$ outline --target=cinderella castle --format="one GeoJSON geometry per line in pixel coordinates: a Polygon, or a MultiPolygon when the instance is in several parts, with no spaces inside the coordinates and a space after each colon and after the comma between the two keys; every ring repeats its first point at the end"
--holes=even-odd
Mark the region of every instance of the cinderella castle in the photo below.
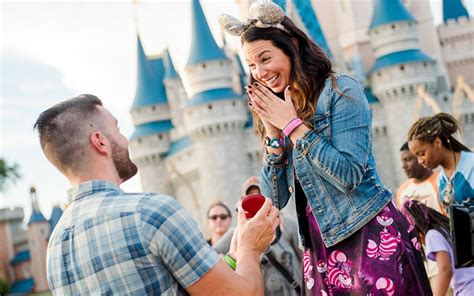
{"type": "MultiPolygon", "coordinates": [[[[331,1],[289,0],[276,2],[292,20],[326,51],[333,61],[337,71],[352,74],[364,85],[373,114],[373,147],[381,179],[395,191],[405,179],[399,158],[399,149],[405,140],[408,129],[417,118],[442,111],[454,114],[463,126],[462,140],[470,147],[474,146],[474,22],[460,0],[442,0],[443,24],[434,25],[429,1],[421,0],[337,0],[331,1]]],[[[213,201],[222,200],[232,208],[241,195],[241,184],[250,176],[259,174],[263,150],[253,132],[251,119],[243,86],[247,83],[247,74],[237,52],[231,50],[225,41],[220,48],[211,33],[199,0],[190,0],[192,7],[192,37],[190,53],[183,71],[177,71],[167,49],[158,56],[146,56],[139,36],[137,41],[138,75],[136,94],[131,109],[135,130],[130,139],[130,148],[133,160],[138,166],[143,190],[171,194],[188,209],[201,226],[205,225],[207,208],[213,201]]],[[[241,19],[246,19],[250,1],[237,1],[241,11],[241,19]]]]}

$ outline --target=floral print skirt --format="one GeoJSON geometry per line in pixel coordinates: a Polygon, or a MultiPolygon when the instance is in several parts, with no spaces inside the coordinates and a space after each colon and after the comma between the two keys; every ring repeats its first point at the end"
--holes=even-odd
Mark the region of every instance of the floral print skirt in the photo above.
{"type": "Polygon", "coordinates": [[[325,247],[321,237],[319,228],[309,206],[306,211],[308,222],[311,243],[309,248],[305,248],[303,255],[303,284],[304,290],[303,295],[390,295],[432,295],[430,285],[424,267],[420,250],[420,246],[413,232],[413,228],[406,219],[390,201],[387,206],[373,219],[349,238],[329,248],[325,247]]]}

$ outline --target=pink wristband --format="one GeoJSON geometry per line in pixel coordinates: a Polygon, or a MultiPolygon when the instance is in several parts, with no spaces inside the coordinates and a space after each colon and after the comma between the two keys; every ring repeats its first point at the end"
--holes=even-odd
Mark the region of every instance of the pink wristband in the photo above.
{"type": "Polygon", "coordinates": [[[303,122],[300,118],[296,117],[290,121],[285,127],[283,130],[283,134],[288,137],[289,137],[292,132],[302,124],[303,124],[303,122]]]}

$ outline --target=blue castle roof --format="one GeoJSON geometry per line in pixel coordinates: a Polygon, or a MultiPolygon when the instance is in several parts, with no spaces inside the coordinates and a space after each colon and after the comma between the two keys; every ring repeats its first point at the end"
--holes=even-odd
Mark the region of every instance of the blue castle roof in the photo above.
{"type": "Polygon", "coordinates": [[[19,252],[18,252],[13,259],[10,264],[13,266],[26,261],[29,261],[31,257],[30,258],[30,254],[29,250],[24,250],[19,252]]]}
{"type": "Polygon", "coordinates": [[[410,50],[406,50],[393,53],[385,55],[377,59],[375,63],[370,70],[369,73],[388,67],[400,64],[409,63],[419,62],[424,61],[428,62],[433,60],[418,49],[412,49],[410,50]]]}
{"type": "Polygon", "coordinates": [[[170,147],[166,154],[166,157],[169,157],[192,145],[192,142],[190,138],[186,136],[173,141],[170,145],[170,147]]]}
{"type": "Polygon", "coordinates": [[[364,90],[369,104],[374,104],[379,102],[379,100],[372,92],[371,88],[369,87],[365,87],[364,90]]]}
{"type": "Polygon", "coordinates": [[[186,105],[186,107],[189,107],[205,103],[210,103],[208,102],[223,100],[239,99],[242,98],[231,89],[229,88],[219,88],[217,89],[212,89],[201,92],[194,95],[191,99],[186,105]]]}
{"type": "Polygon", "coordinates": [[[167,79],[171,79],[179,77],[177,71],[176,71],[168,49],[165,49],[163,55],[163,57],[165,72],[164,78],[167,79]]]}
{"type": "Polygon", "coordinates": [[[14,282],[11,288],[11,291],[9,291],[13,294],[28,293],[32,292],[35,285],[35,282],[33,278],[28,278],[30,279],[26,279],[14,282]]]}
{"type": "Polygon", "coordinates": [[[192,36],[190,52],[186,65],[188,66],[207,61],[211,60],[222,59],[226,59],[226,57],[222,50],[218,47],[212,35],[205,17],[201,6],[199,0],[192,0],[192,17],[191,21],[192,31],[192,36]]]}
{"type": "Polygon", "coordinates": [[[330,50],[320,26],[319,22],[312,6],[310,0],[294,0],[293,2],[296,7],[297,11],[303,22],[310,36],[325,52],[329,56],[331,56],[330,50]]]}
{"type": "Polygon", "coordinates": [[[63,212],[59,206],[55,206],[52,211],[50,219],[51,230],[52,232],[54,228],[58,222],[61,217],[63,212]]]}
{"type": "Polygon", "coordinates": [[[47,222],[46,218],[44,217],[40,211],[33,208],[28,225],[35,223],[47,222]]]}
{"type": "Polygon", "coordinates": [[[457,19],[464,16],[464,17],[469,18],[469,14],[468,12],[461,1],[462,0],[443,0],[443,20],[445,24],[449,19],[457,19]]]}
{"type": "Polygon", "coordinates": [[[284,11],[286,11],[286,0],[273,0],[273,2],[280,6],[283,10],[284,11]]]}
{"type": "Polygon", "coordinates": [[[249,111],[247,115],[247,120],[244,127],[245,129],[252,128],[253,128],[253,117],[251,112],[249,111]]]}
{"type": "Polygon", "coordinates": [[[416,21],[413,17],[399,0],[376,0],[375,5],[374,11],[369,29],[373,29],[379,26],[396,22],[405,21],[416,21]]]}
{"type": "Polygon", "coordinates": [[[137,35],[137,59],[138,57],[137,66],[138,66],[137,73],[137,85],[135,97],[132,107],[132,109],[140,108],[148,105],[161,104],[167,103],[167,97],[163,83],[164,71],[163,59],[159,58],[153,59],[148,59],[145,54],[140,38],[137,35]]]}
{"type": "Polygon", "coordinates": [[[161,121],[157,121],[145,123],[140,125],[136,126],[134,133],[131,135],[130,140],[134,140],[134,139],[151,135],[163,132],[167,132],[171,130],[173,127],[171,120],[165,120],[161,121]]]}

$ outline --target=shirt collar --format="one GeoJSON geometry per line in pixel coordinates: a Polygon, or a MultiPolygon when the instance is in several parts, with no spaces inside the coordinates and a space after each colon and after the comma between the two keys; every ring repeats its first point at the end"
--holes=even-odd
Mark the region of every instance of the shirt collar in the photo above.
{"type": "Polygon", "coordinates": [[[118,186],[110,182],[103,180],[94,180],[86,182],[74,186],[67,191],[68,199],[69,203],[87,196],[94,194],[98,192],[111,192],[124,193],[124,191],[118,186]]]}

